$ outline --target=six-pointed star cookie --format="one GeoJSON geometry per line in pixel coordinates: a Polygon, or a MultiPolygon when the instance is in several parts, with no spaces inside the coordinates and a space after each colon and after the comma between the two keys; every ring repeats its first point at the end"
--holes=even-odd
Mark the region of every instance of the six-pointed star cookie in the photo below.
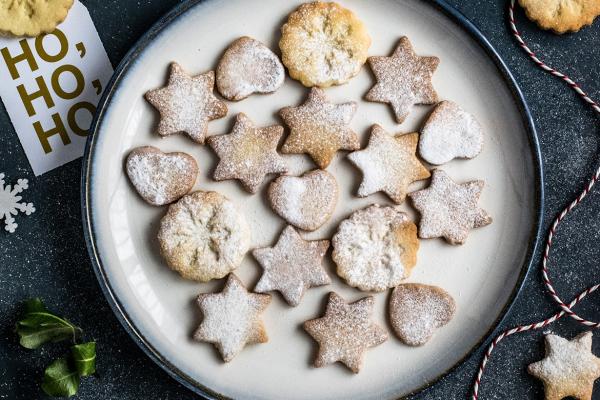
{"type": "Polygon", "coordinates": [[[243,284],[234,274],[230,274],[222,292],[218,293],[200,294],[197,300],[198,305],[203,315],[203,319],[201,324],[194,334],[194,340],[212,343],[216,346],[225,362],[232,360],[243,348],[246,344],[263,343],[269,341],[260,315],[267,307],[271,299],[270,295],[252,293],[247,291],[243,284]]]}
{"type": "Polygon", "coordinates": [[[239,112],[231,134],[212,136],[207,139],[208,144],[212,147],[219,157],[220,161],[214,173],[214,179],[218,181],[230,179],[236,179],[240,180],[245,189],[251,193],[256,193],[267,174],[287,172],[287,167],[283,159],[277,152],[277,145],[284,131],[282,126],[271,126],[258,129],[245,114],[239,112]]]}
{"type": "Polygon", "coordinates": [[[363,180],[358,190],[358,196],[365,197],[378,191],[383,191],[395,202],[399,204],[405,200],[408,187],[412,182],[428,178],[430,173],[415,156],[418,140],[418,133],[412,133],[394,136],[390,135],[378,125],[373,125],[368,146],[363,150],[354,152],[348,155],[349,160],[363,172],[363,180]]]}
{"type": "Polygon", "coordinates": [[[329,246],[329,240],[305,241],[292,226],[287,226],[282,233],[276,245],[271,248],[259,248],[252,252],[264,271],[254,290],[259,293],[275,290],[279,291],[291,306],[298,306],[306,290],[311,287],[330,284],[331,280],[323,268],[322,263],[323,258],[329,246]]]}
{"type": "Polygon", "coordinates": [[[304,329],[319,343],[319,352],[313,364],[318,368],[334,362],[340,361],[355,373],[358,373],[366,350],[371,347],[377,346],[387,340],[388,336],[380,326],[371,321],[371,317],[374,301],[372,296],[365,297],[351,304],[346,303],[343,298],[331,291],[325,314],[323,317],[304,322],[304,329]]]}
{"type": "Polygon", "coordinates": [[[581,400],[591,400],[594,383],[600,376],[600,359],[592,353],[592,332],[584,332],[570,341],[556,335],[550,334],[545,336],[546,352],[546,358],[538,362],[529,365],[528,372],[532,375],[543,381],[546,400],[560,400],[566,397],[571,397],[581,400]]]}
{"type": "Polygon", "coordinates": [[[182,132],[187,133],[191,139],[200,144],[204,143],[209,121],[224,117],[227,113],[227,106],[213,95],[213,91],[215,78],[213,70],[191,78],[178,63],[171,63],[168,86],[145,93],[145,98],[160,112],[160,121],[158,127],[158,132],[162,137],[182,132]]]}
{"type": "Polygon", "coordinates": [[[470,229],[482,227],[491,223],[492,219],[485,210],[479,208],[477,204],[485,182],[480,180],[457,184],[443,170],[434,169],[430,186],[426,189],[408,194],[415,207],[421,213],[421,219],[419,225],[419,237],[426,238],[444,237],[450,244],[464,244],[470,229]]]}
{"type": "Polygon", "coordinates": [[[328,101],[322,89],[312,88],[305,103],[298,107],[288,107],[281,109],[279,113],[285,123],[289,126],[291,131],[282,148],[282,153],[307,153],[321,169],[325,169],[330,163],[338,150],[355,150],[360,148],[358,136],[349,126],[350,122],[355,114],[357,106],[356,102],[350,102],[339,104],[334,104],[328,101]]]}
{"type": "Polygon", "coordinates": [[[379,56],[369,57],[368,62],[376,78],[377,82],[364,97],[369,101],[388,103],[392,106],[397,122],[402,123],[408,115],[410,110],[414,104],[435,104],[438,100],[438,96],[432,85],[431,78],[439,63],[439,59],[435,57],[424,57],[416,55],[407,37],[402,37],[392,56],[388,57],[379,56]]]}

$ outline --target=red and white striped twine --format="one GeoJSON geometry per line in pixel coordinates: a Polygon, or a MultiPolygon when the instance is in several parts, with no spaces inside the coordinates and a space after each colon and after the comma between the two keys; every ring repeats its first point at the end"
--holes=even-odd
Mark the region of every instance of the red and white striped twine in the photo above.
{"type": "MultiPolygon", "coordinates": [[[[473,386],[472,400],[478,400],[481,381],[484,371],[492,353],[500,341],[507,337],[520,332],[539,329],[551,324],[566,315],[586,326],[593,328],[600,328],[600,322],[589,321],[576,314],[572,309],[575,305],[581,301],[588,295],[600,288],[600,283],[592,286],[582,292],[572,300],[569,304],[565,304],[554,288],[548,274],[548,264],[550,257],[550,251],[558,226],[566,216],[570,212],[587,196],[600,177],[600,165],[583,190],[556,218],[553,222],[547,237],[542,264],[543,281],[550,295],[562,310],[548,319],[533,324],[518,326],[502,333],[491,342],[483,358],[473,386]]],[[[539,68],[563,80],[595,111],[600,115],[600,106],[585,93],[578,85],[566,75],[546,65],[527,45],[515,25],[514,12],[515,0],[510,0],[508,11],[509,25],[515,38],[521,47],[539,68]]]]}

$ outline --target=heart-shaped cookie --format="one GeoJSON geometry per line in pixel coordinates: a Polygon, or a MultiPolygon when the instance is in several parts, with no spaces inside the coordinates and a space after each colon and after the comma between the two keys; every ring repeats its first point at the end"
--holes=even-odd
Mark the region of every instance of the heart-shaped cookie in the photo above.
{"type": "Polygon", "coordinates": [[[289,176],[281,176],[271,183],[268,193],[269,200],[274,211],[290,224],[304,230],[311,231],[316,230],[329,220],[336,206],[338,195],[338,188],[334,176],[323,170],[312,170],[299,177],[289,176]]]}
{"type": "Polygon", "coordinates": [[[455,158],[465,158],[470,159],[475,157],[481,152],[483,145],[483,135],[481,126],[474,116],[464,110],[455,103],[448,101],[441,101],[435,108],[422,129],[419,144],[419,155],[430,164],[440,165],[450,161],[455,158]]]}
{"type": "Polygon", "coordinates": [[[447,324],[453,317],[456,307],[454,299],[445,291],[439,287],[420,284],[407,283],[399,285],[393,291],[389,303],[389,314],[394,333],[406,344],[412,346],[419,346],[425,344],[437,329],[447,324]]]}
{"type": "Polygon", "coordinates": [[[189,192],[195,183],[198,172],[198,167],[194,158],[188,154],[180,152],[166,153],[157,148],[150,146],[144,146],[133,149],[129,154],[126,161],[126,172],[132,184],[141,197],[150,204],[160,206],[174,202],[189,192]]]}
{"type": "Polygon", "coordinates": [[[239,101],[255,93],[270,93],[275,91],[283,84],[285,76],[284,68],[278,57],[264,44],[252,38],[244,36],[234,41],[224,53],[216,69],[216,82],[219,93],[228,100],[239,101]]]}

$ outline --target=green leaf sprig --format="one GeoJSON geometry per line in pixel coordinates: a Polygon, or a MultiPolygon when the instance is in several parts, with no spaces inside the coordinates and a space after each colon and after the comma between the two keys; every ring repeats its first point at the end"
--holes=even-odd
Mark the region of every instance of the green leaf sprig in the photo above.
{"type": "Polygon", "coordinates": [[[83,333],[81,329],[68,321],[50,312],[39,298],[35,298],[26,301],[22,318],[16,323],[16,332],[19,337],[20,345],[28,349],[36,349],[46,343],[70,340],[73,344],[69,354],[54,361],[45,369],[41,388],[47,395],[55,397],[71,397],[77,393],[81,378],[96,373],[96,342],[79,343],[83,333]]]}

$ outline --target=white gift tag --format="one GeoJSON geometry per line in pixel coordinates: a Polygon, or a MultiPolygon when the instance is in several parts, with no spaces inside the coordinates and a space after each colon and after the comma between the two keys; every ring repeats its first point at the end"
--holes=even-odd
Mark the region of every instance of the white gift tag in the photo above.
{"type": "Polygon", "coordinates": [[[89,127],[104,88],[112,75],[113,69],[88,11],[79,1],[75,2],[66,20],[53,33],[26,39],[0,37],[0,96],[6,108],[33,170],[37,176],[82,156],[89,127]]]}

